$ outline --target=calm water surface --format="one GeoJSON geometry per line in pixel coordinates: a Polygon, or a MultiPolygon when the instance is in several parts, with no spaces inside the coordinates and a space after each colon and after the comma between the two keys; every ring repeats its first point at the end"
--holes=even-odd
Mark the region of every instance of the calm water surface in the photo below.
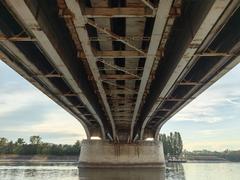
{"type": "Polygon", "coordinates": [[[120,180],[124,179],[129,180],[240,180],[240,163],[195,163],[173,164],[168,164],[166,169],[104,169],[82,169],[79,171],[75,164],[66,164],[62,164],[40,165],[22,165],[24,164],[16,165],[8,165],[0,164],[0,180],[108,180],[112,179],[116,180],[120,180]]]}

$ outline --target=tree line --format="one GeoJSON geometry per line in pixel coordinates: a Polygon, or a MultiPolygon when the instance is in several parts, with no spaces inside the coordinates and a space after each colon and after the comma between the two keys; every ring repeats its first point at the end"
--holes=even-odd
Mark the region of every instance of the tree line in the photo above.
{"type": "Polygon", "coordinates": [[[31,136],[29,140],[30,142],[31,143],[26,143],[23,138],[18,138],[15,142],[7,140],[6,138],[0,138],[0,154],[9,154],[28,155],[75,155],[79,155],[81,146],[80,145],[80,141],[75,141],[77,142],[73,145],[66,145],[58,144],[60,145],[48,143],[43,142],[41,137],[39,136],[31,136]]]}
{"type": "Polygon", "coordinates": [[[234,162],[240,162],[240,150],[233,151],[229,150],[226,150],[221,152],[215,151],[202,150],[200,151],[191,151],[193,152],[185,151],[184,153],[187,158],[188,159],[192,159],[196,160],[198,158],[202,159],[205,158],[207,160],[211,160],[216,159],[217,161],[217,158],[222,158],[222,159],[234,162]]]}
{"type": "MultiPolygon", "coordinates": [[[[60,145],[49,143],[43,142],[41,137],[39,136],[31,136],[29,140],[30,143],[26,143],[24,139],[23,138],[19,138],[15,141],[16,142],[10,141],[4,137],[0,138],[0,154],[8,154],[29,155],[79,155],[80,153],[81,145],[80,141],[75,141],[77,142],[73,145],[66,145],[58,144],[60,145]]],[[[160,138],[159,140],[163,142],[163,146],[164,152],[165,155],[178,157],[182,152],[183,145],[182,142],[181,136],[179,132],[173,132],[175,133],[170,133],[170,135],[162,134],[161,133],[160,138]]]]}
{"type": "Polygon", "coordinates": [[[172,157],[179,157],[182,153],[183,148],[183,144],[181,136],[179,132],[176,132],[172,133],[172,132],[168,135],[164,134],[160,134],[159,139],[163,144],[163,148],[165,156],[172,157]]]}

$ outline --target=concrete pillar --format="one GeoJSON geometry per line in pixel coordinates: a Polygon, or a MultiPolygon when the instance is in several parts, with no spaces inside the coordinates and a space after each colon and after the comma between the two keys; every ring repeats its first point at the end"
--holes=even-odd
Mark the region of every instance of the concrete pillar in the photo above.
{"type": "Polygon", "coordinates": [[[103,167],[107,168],[112,167],[164,167],[165,163],[162,143],[154,141],[143,141],[136,144],[119,144],[121,143],[116,144],[105,141],[97,140],[83,140],[82,143],[80,156],[79,161],[79,167],[103,167]]]}

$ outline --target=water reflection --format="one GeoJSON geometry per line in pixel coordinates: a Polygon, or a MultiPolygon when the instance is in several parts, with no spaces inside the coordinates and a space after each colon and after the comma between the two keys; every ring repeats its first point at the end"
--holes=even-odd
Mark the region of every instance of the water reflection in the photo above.
{"type": "Polygon", "coordinates": [[[0,163],[0,180],[78,180],[78,170],[76,166],[77,165],[66,165],[62,164],[48,165],[17,165],[19,166],[11,165],[1,165],[0,163]]]}
{"type": "Polygon", "coordinates": [[[171,163],[166,165],[166,169],[153,169],[149,168],[147,169],[143,168],[139,169],[82,169],[78,170],[77,164],[51,164],[53,165],[45,164],[21,164],[11,164],[0,164],[0,180],[106,180],[165,180],[185,180],[240,180],[240,163],[187,163],[181,164],[171,163]]]}
{"type": "Polygon", "coordinates": [[[79,180],[126,180],[165,180],[165,169],[163,168],[122,168],[124,169],[118,168],[112,168],[108,169],[98,168],[94,169],[92,168],[90,169],[86,168],[82,168],[80,169],[79,170],[79,180]]]}
{"type": "Polygon", "coordinates": [[[169,163],[167,164],[166,173],[166,179],[170,180],[174,180],[176,179],[181,180],[185,180],[185,174],[183,166],[181,163],[169,163]]]}

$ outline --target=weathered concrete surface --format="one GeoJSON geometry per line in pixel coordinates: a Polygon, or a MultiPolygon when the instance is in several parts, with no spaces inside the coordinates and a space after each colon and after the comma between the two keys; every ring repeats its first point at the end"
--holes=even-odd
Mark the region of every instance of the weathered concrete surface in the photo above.
{"type": "Polygon", "coordinates": [[[116,144],[105,141],[93,140],[82,140],[81,152],[79,162],[79,167],[163,167],[165,162],[164,157],[163,151],[163,147],[161,142],[152,141],[143,141],[136,144],[116,144]]]}

